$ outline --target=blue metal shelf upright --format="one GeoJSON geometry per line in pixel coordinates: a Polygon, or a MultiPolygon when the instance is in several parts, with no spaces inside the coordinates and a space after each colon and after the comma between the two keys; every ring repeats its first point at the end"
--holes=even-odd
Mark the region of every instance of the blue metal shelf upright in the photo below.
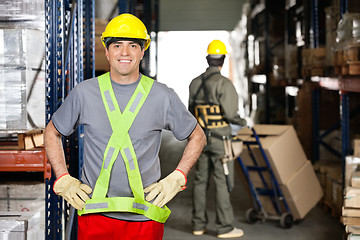
{"type": "MultiPolygon", "coordinates": [[[[340,106],[341,122],[342,144],[342,151],[341,155],[343,171],[343,186],[344,188],[345,178],[345,174],[344,172],[346,160],[346,156],[350,154],[350,119],[349,106],[350,108],[349,100],[349,96],[348,92],[344,91],[340,91],[340,106]]],[[[340,17],[342,18],[343,14],[347,12],[347,4],[348,6],[347,0],[340,0],[340,17]]]]}
{"type": "MultiPolygon", "coordinates": [[[[93,59],[94,47],[94,0],[80,0],[66,1],[58,0],[54,1],[50,0],[45,0],[45,23],[46,27],[45,31],[46,55],[45,59],[46,95],[46,124],[50,121],[52,114],[58,109],[68,93],[74,86],[85,78],[90,78],[94,76],[94,63],[93,59]]],[[[62,233],[64,224],[63,223],[67,216],[68,205],[63,206],[62,199],[53,192],[52,187],[55,180],[54,173],[51,178],[46,180],[46,189],[45,240],[58,240],[63,239],[62,233]],[[63,213],[65,213],[65,219],[63,219],[63,213]]],[[[81,139],[82,128],[80,127],[74,134],[67,138],[63,139],[66,160],[69,165],[69,169],[73,175],[77,176],[81,175],[79,171],[82,160],[82,137],[81,139]]]]}
{"type": "MultiPolygon", "coordinates": [[[[313,125],[313,154],[312,159],[314,163],[320,159],[320,144],[324,147],[329,151],[338,157],[344,159],[342,156],[344,152],[342,149],[342,154],[338,152],[324,141],[322,140],[333,131],[340,128],[343,129],[342,125],[342,121],[336,123],[322,134],[319,134],[320,128],[319,124],[320,116],[319,111],[320,113],[320,86],[312,91],[312,103],[313,125]]],[[[319,33],[318,4],[318,0],[311,0],[312,7],[311,14],[311,29],[312,35],[310,38],[310,42],[313,49],[319,47],[319,33]]],[[[347,0],[340,0],[340,9],[342,12],[342,6],[347,5],[343,2],[347,0]]],[[[336,79],[329,81],[332,82],[340,82],[336,79]]],[[[343,142],[344,141],[345,137],[342,137],[343,142]]],[[[339,90],[338,88],[331,90],[339,90]]]]}

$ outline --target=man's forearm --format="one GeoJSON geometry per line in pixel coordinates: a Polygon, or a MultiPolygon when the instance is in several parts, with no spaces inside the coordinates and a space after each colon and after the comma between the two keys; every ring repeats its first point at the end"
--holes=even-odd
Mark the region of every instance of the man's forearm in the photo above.
{"type": "Polygon", "coordinates": [[[144,193],[146,193],[146,201],[151,201],[154,199],[153,203],[155,206],[162,207],[167,203],[179,192],[186,188],[187,176],[199,157],[205,144],[205,135],[203,131],[198,124],[197,124],[194,130],[190,136],[189,135],[188,141],[181,159],[177,167],[177,170],[175,170],[166,177],[160,181],[152,184],[148,186],[144,189],[144,193]]]}
{"type": "Polygon", "coordinates": [[[206,141],[206,137],[203,131],[199,125],[197,124],[196,128],[194,130],[188,139],[188,142],[186,146],[181,159],[177,167],[177,169],[181,170],[184,174],[188,175],[191,169],[195,164],[201,153],[205,145],[206,141]]]}
{"type": "Polygon", "coordinates": [[[64,153],[60,134],[56,129],[53,124],[51,120],[45,129],[44,138],[44,142],[46,154],[49,161],[55,174],[56,178],[57,178],[66,173],[68,173],[67,167],[66,165],[64,153]]]}

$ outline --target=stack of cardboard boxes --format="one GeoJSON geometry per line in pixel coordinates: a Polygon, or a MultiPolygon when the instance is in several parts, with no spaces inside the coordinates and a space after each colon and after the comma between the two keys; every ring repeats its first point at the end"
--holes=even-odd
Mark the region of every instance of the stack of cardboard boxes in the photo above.
{"type": "MultiPolygon", "coordinates": [[[[261,144],[264,150],[276,179],[284,196],[286,202],[294,219],[303,219],[306,215],[318,202],[323,197],[323,192],[315,173],[311,162],[307,160],[306,156],[294,129],[292,125],[255,125],[254,128],[260,139],[261,144]]],[[[276,214],[276,211],[269,196],[261,196],[261,202],[268,214],[276,214]]],[[[267,166],[257,144],[250,147],[259,166],[267,166]]],[[[256,187],[263,188],[264,184],[260,177],[258,172],[249,171],[251,183],[256,187]]],[[[239,131],[238,136],[244,141],[251,141],[253,138],[252,133],[248,128],[244,128],[239,131]]],[[[241,159],[246,166],[253,166],[254,164],[249,154],[249,151],[245,148],[241,155],[241,159]]],[[[271,178],[268,173],[264,173],[264,177],[268,185],[271,186],[271,178]]]]}
{"type": "Polygon", "coordinates": [[[360,140],[356,139],[358,140],[354,140],[354,156],[347,156],[346,159],[345,171],[344,198],[342,210],[342,221],[345,226],[345,229],[348,235],[348,239],[360,239],[360,148],[359,146],[360,140]]]}
{"type": "Polygon", "coordinates": [[[326,65],[326,48],[324,48],[318,47],[320,48],[309,49],[311,48],[303,49],[302,52],[302,75],[310,77],[311,76],[324,76],[324,69],[326,65]]]}
{"type": "Polygon", "coordinates": [[[323,207],[334,217],[339,218],[341,215],[343,200],[343,183],[342,164],[340,160],[328,159],[324,159],[317,161],[314,165],[315,172],[318,177],[319,181],[324,193],[324,195],[321,202],[323,207]]]}

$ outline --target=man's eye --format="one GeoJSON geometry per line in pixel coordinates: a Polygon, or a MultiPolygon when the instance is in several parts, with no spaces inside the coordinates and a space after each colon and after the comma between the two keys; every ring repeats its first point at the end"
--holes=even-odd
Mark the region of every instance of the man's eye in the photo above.
{"type": "Polygon", "coordinates": [[[133,47],[131,48],[136,48],[138,46],[135,44],[130,45],[133,47]]]}

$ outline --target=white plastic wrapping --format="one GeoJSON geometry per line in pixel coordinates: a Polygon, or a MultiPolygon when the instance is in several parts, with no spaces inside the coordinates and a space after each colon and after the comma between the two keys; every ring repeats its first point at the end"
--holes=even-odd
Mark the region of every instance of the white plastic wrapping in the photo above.
{"type": "Polygon", "coordinates": [[[45,124],[45,80],[44,65],[45,39],[45,2],[42,0],[4,0],[0,2],[0,132],[3,131],[17,132],[31,129],[44,128],[45,124]]]}
{"type": "Polygon", "coordinates": [[[39,228],[40,217],[40,213],[36,212],[30,212],[26,213],[20,212],[0,212],[0,240],[41,240],[45,238],[45,232],[39,228]]]}
{"type": "Polygon", "coordinates": [[[43,65],[45,48],[44,41],[44,31],[31,29],[0,29],[0,113],[0,130],[25,130],[35,128],[43,128],[45,124],[45,86],[44,63],[43,65]],[[29,118],[31,118],[31,122],[28,122],[29,118]]]}
{"type": "Polygon", "coordinates": [[[15,239],[21,239],[22,235],[27,236],[26,240],[39,240],[44,239],[45,223],[45,183],[9,183],[9,184],[0,184],[0,240],[15,239]]]}

